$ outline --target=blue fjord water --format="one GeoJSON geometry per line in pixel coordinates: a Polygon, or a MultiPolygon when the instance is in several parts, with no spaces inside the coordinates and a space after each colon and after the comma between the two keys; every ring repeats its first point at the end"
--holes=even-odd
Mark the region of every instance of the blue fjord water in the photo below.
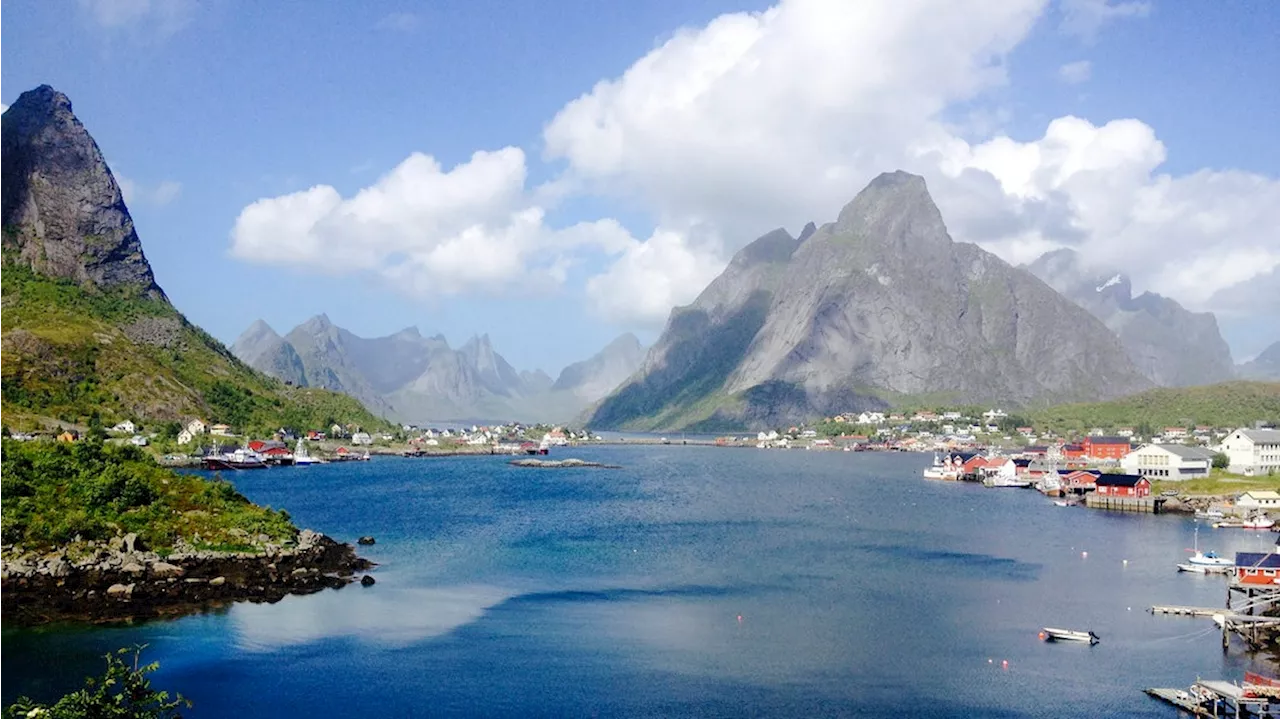
{"type": "MultiPolygon", "coordinates": [[[[146,657],[163,663],[154,683],[181,691],[195,702],[192,717],[501,716],[965,716],[1022,717],[1174,716],[1175,712],[1140,693],[1145,686],[1185,686],[1198,677],[1239,678],[1244,669],[1271,670],[1236,649],[1224,656],[1209,620],[1151,616],[1144,610],[1153,603],[1221,606],[1226,594],[1222,578],[1178,575],[1173,567],[1193,541],[1193,521],[1173,516],[1124,515],[1055,506],[1036,492],[921,480],[928,455],[730,449],[676,446],[562,449],[558,454],[620,464],[622,470],[511,468],[502,457],[401,459],[241,473],[230,477],[251,500],[288,509],[297,522],[348,541],[369,533],[379,541],[362,552],[378,563],[376,587],[352,586],[268,605],[243,604],[181,619],[105,628],[6,629],[3,634],[3,701],[27,694],[48,698],[77,685],[111,648],[146,643],[146,657]],[[1036,634],[1045,625],[1094,630],[1104,641],[1095,647],[1043,643],[1036,634]]],[[[1200,532],[1201,547],[1228,551],[1265,549],[1273,535],[1206,529],[1200,532]]]]}

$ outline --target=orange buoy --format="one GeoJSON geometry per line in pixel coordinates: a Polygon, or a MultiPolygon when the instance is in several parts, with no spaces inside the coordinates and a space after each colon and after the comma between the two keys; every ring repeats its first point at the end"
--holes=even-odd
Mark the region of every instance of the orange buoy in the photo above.
{"type": "Polygon", "coordinates": [[[1046,639],[1046,635],[1043,631],[1038,633],[1038,637],[1041,641],[1046,639]]]}

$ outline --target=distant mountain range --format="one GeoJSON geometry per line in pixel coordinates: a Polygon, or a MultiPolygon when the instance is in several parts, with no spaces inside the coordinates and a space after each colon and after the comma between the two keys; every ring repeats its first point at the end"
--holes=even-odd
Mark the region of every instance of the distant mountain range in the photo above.
{"type": "Polygon", "coordinates": [[[645,351],[634,334],[623,334],[590,359],[568,366],[555,381],[541,370],[517,371],[494,349],[488,335],[475,336],[458,349],[451,348],[444,336],[423,337],[417,328],[409,328],[385,337],[365,339],[333,324],[323,313],[303,323],[282,337],[259,319],[234,342],[231,352],[253,367],[299,386],[323,387],[352,395],[377,412],[400,421],[418,423],[453,420],[506,420],[568,422],[616,387],[638,368],[645,351]]]}
{"type": "Polygon", "coordinates": [[[1246,379],[1280,381],[1280,341],[1276,341],[1252,360],[1238,366],[1237,371],[1239,376],[1246,379]]]}
{"type": "Polygon", "coordinates": [[[1026,268],[1035,275],[1098,318],[1120,338],[1130,359],[1148,379],[1160,386],[1186,386],[1210,384],[1232,379],[1235,371],[1228,346],[1221,335],[1213,313],[1189,311],[1173,300],[1148,291],[1134,298],[1129,278],[1119,271],[1087,266],[1075,250],[1064,248],[1045,254],[1026,268]]]}
{"type": "Polygon", "coordinates": [[[881,174],[840,212],[837,222],[807,227],[797,239],[779,228],[745,247],[691,305],[675,309],[639,372],[597,407],[589,424],[594,428],[709,429],[784,425],[838,412],[883,407],[906,396],[948,402],[991,402],[1023,406],[1115,397],[1149,388],[1153,384],[1136,369],[1118,338],[1097,319],[1024,269],[1016,268],[972,244],[953,242],[922,178],[902,172],[881,174]]]}

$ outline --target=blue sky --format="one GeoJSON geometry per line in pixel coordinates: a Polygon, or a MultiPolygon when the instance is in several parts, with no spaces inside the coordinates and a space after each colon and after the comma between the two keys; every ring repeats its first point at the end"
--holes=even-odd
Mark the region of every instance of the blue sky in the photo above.
{"type": "Polygon", "coordinates": [[[66,93],[126,188],[143,245],[164,289],[189,317],[228,343],[258,317],[283,333],[317,312],[365,337],[416,325],[458,344],[483,331],[516,367],[556,372],[630,329],[651,342],[672,304],[689,302],[739,246],[780,224],[797,233],[804,220],[828,221],[876,172],[902,167],[925,175],[956,239],[976,241],[1015,263],[1062,244],[1194,308],[1215,310],[1238,360],[1280,338],[1280,144],[1274,134],[1280,114],[1280,4],[1013,0],[1007,3],[785,1],[781,4],[707,1],[586,2],[197,3],[186,0],[3,1],[3,103],[44,82],[66,93]]]}

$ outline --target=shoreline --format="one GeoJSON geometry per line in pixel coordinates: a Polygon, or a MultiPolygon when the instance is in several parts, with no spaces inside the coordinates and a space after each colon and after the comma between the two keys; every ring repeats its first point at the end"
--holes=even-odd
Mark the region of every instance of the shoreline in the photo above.
{"type": "Polygon", "coordinates": [[[146,550],[133,534],[103,542],[60,548],[47,553],[20,553],[10,546],[4,548],[0,587],[4,599],[0,613],[5,622],[21,626],[34,626],[57,622],[105,623],[180,616],[242,601],[274,603],[291,594],[309,594],[328,588],[341,588],[357,580],[357,574],[373,568],[375,564],[356,555],[354,547],[310,530],[302,530],[291,544],[267,544],[256,551],[239,552],[199,550],[182,543],[165,555],[146,550]]]}

